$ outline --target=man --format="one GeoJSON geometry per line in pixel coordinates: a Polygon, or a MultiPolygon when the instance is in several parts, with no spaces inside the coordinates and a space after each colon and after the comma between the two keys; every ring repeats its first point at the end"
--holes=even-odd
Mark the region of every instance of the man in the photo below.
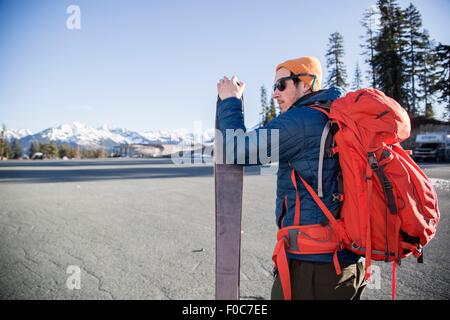
{"type": "MultiPolygon", "coordinates": [[[[321,140],[329,118],[321,112],[307,106],[317,101],[323,102],[332,101],[342,96],[344,91],[336,87],[332,87],[327,90],[321,90],[322,72],[320,62],[315,57],[303,57],[283,62],[277,66],[273,96],[277,100],[281,113],[265,127],[256,129],[255,134],[246,134],[248,142],[242,151],[233,147],[234,159],[246,159],[244,165],[249,165],[252,156],[257,158],[257,164],[264,163],[250,146],[257,145],[278,154],[279,167],[277,177],[276,220],[280,230],[292,226],[327,226],[327,220],[323,213],[303,184],[297,178],[293,178],[293,169],[302,176],[309,185],[320,194],[322,200],[330,211],[338,215],[340,204],[338,195],[338,182],[339,164],[336,156],[329,155],[325,156],[321,146],[321,140]],[[274,130],[278,130],[279,140],[276,145],[272,143],[271,137],[274,130]],[[261,139],[259,134],[260,130],[268,130],[267,139],[261,139]]],[[[286,281],[286,275],[281,279],[280,272],[275,272],[275,280],[272,288],[271,299],[291,298],[296,299],[359,299],[364,289],[364,265],[360,257],[345,249],[333,253],[309,254],[286,253],[289,277],[286,281]]],[[[218,106],[218,116],[222,132],[225,136],[226,129],[241,129],[245,131],[245,126],[243,122],[241,98],[246,84],[234,77],[229,80],[226,76],[218,82],[218,93],[222,101],[218,106]]],[[[231,149],[226,143],[225,147],[231,149]]]]}

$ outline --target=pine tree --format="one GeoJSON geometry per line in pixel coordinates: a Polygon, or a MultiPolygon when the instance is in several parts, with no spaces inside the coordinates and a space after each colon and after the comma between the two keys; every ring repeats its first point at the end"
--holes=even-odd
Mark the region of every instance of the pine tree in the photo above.
{"type": "Polygon", "coordinates": [[[371,5],[364,13],[362,21],[361,19],[361,24],[365,30],[365,36],[360,37],[365,40],[363,45],[360,46],[364,49],[363,53],[366,57],[365,61],[370,67],[367,71],[367,79],[370,83],[373,88],[377,87],[376,86],[375,55],[378,29],[380,13],[378,9],[375,5],[371,5]]]}
{"type": "Polygon", "coordinates": [[[58,148],[56,144],[52,141],[49,145],[49,154],[48,152],[49,157],[53,158],[57,158],[58,156],[58,148]]]}
{"type": "Polygon", "coordinates": [[[404,10],[405,36],[404,40],[406,45],[405,48],[406,52],[405,57],[406,70],[407,77],[405,85],[405,89],[407,92],[407,110],[412,115],[417,115],[417,105],[420,88],[417,84],[417,78],[420,66],[424,65],[424,58],[427,49],[426,46],[427,38],[422,30],[422,19],[420,13],[414,5],[410,3],[409,7],[404,10]]]}
{"type": "Polygon", "coordinates": [[[69,159],[80,158],[80,151],[78,145],[77,147],[71,148],[70,149],[68,155],[68,157],[69,159]]]}
{"type": "Polygon", "coordinates": [[[96,158],[107,158],[107,154],[106,150],[102,149],[97,149],[93,150],[93,157],[96,158]]]}
{"type": "Polygon", "coordinates": [[[363,87],[363,83],[362,74],[361,70],[359,66],[359,63],[356,64],[356,65],[354,78],[352,86],[352,90],[358,90],[362,88],[363,87]]]}
{"type": "Polygon", "coordinates": [[[343,37],[339,32],[335,32],[329,36],[329,40],[328,47],[326,55],[327,61],[327,67],[329,75],[327,82],[328,86],[338,86],[344,88],[346,88],[348,85],[346,81],[347,75],[346,68],[343,61],[344,55],[345,54],[344,50],[343,37]]]}
{"type": "Polygon", "coordinates": [[[70,148],[67,144],[63,144],[58,147],[58,154],[59,158],[69,157],[70,149],[70,148]]]}
{"type": "Polygon", "coordinates": [[[405,89],[406,78],[404,58],[405,52],[405,44],[404,40],[405,26],[403,12],[395,0],[378,0],[378,6],[380,13],[380,20],[381,28],[376,40],[374,60],[376,79],[376,86],[387,95],[393,98],[403,106],[407,106],[407,93],[405,89]]]}
{"type": "Polygon", "coordinates": [[[267,116],[269,112],[269,106],[267,100],[267,93],[266,89],[263,84],[260,89],[261,113],[260,112],[261,118],[261,125],[264,126],[269,122],[269,119],[267,117],[267,116]]]}
{"type": "Polygon", "coordinates": [[[424,113],[427,118],[434,118],[433,104],[436,102],[436,85],[439,79],[437,72],[437,67],[438,57],[433,49],[437,46],[431,41],[427,30],[424,30],[421,41],[422,41],[423,50],[420,54],[421,65],[417,69],[418,83],[420,87],[419,93],[416,99],[423,103],[424,107],[424,113]]]}
{"type": "Polygon", "coordinates": [[[2,130],[0,134],[0,160],[4,159],[8,159],[8,153],[9,151],[8,144],[6,136],[7,129],[5,124],[3,124],[2,130]]]}
{"type": "Polygon", "coordinates": [[[11,142],[10,154],[12,159],[19,159],[21,156],[21,150],[19,140],[16,138],[14,138],[11,142]]]}
{"type": "Polygon", "coordinates": [[[41,144],[40,149],[41,151],[39,152],[42,152],[46,158],[51,159],[58,157],[58,148],[56,144],[52,141],[52,142],[44,144],[41,144]]]}
{"type": "Polygon", "coordinates": [[[434,87],[435,90],[439,93],[438,98],[438,102],[446,104],[447,116],[450,117],[450,45],[439,44],[436,48],[435,51],[437,59],[437,68],[438,66],[437,76],[438,78],[434,87]]]}
{"type": "Polygon", "coordinates": [[[32,141],[30,146],[29,149],[29,157],[31,158],[35,153],[40,152],[41,152],[41,146],[39,142],[33,141],[32,141]]]}
{"type": "Polygon", "coordinates": [[[269,112],[270,120],[271,120],[277,117],[277,111],[275,106],[275,102],[273,98],[274,97],[271,97],[270,102],[269,110],[271,111],[269,112]]]}
{"type": "Polygon", "coordinates": [[[43,144],[40,144],[40,150],[39,152],[43,153],[44,157],[49,157],[49,144],[45,143],[41,143],[43,144]]]}

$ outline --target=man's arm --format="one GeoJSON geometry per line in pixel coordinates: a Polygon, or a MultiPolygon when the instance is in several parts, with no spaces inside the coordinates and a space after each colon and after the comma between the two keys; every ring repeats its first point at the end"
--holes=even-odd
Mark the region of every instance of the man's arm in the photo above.
{"type": "Polygon", "coordinates": [[[240,164],[245,166],[258,165],[288,160],[303,146],[299,142],[302,134],[304,129],[289,116],[289,112],[282,114],[270,122],[267,126],[258,128],[247,133],[244,121],[242,106],[242,101],[236,97],[229,97],[222,101],[218,105],[218,115],[226,163],[240,164]],[[296,137],[287,128],[295,128],[296,137]]]}

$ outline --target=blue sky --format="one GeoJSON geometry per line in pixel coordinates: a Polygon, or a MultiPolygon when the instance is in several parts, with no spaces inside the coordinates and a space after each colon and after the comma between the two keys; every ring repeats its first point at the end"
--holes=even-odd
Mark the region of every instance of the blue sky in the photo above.
{"type": "MultiPolygon", "coordinates": [[[[347,71],[351,81],[357,60],[364,69],[359,36],[364,33],[360,23],[363,12],[376,0],[298,1],[206,1],[73,0],[69,1],[41,0],[0,0],[0,122],[12,129],[26,128],[36,132],[51,126],[77,121],[96,127],[105,123],[140,131],[185,129],[193,130],[194,121],[201,120],[205,129],[213,128],[217,80],[222,76],[235,74],[247,83],[245,110],[246,124],[253,127],[259,120],[259,89],[261,85],[271,87],[274,75],[274,67],[283,60],[304,55],[314,55],[320,59],[325,70],[325,54],[329,34],[337,30],[344,35],[347,71]],[[66,28],[67,8],[72,3],[81,8],[81,30],[70,30],[66,28]]],[[[431,37],[445,44],[450,44],[448,15],[450,4],[449,0],[416,0],[411,2],[421,11],[425,27],[430,31],[431,37]]],[[[411,1],[399,1],[402,7],[406,7],[411,1]]]]}

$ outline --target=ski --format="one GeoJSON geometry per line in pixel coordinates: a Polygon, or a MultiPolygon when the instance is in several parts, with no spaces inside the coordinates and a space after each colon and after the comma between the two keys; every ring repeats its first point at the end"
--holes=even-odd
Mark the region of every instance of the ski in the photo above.
{"type": "MultiPolygon", "coordinates": [[[[240,264],[241,226],[243,184],[243,165],[225,164],[225,155],[218,151],[222,146],[217,144],[223,139],[217,137],[218,130],[216,130],[215,148],[214,151],[216,161],[214,166],[215,194],[216,245],[216,281],[215,292],[217,300],[239,300],[240,264]],[[220,157],[222,161],[219,164],[218,157],[220,157]]],[[[219,129],[218,110],[216,110],[216,129],[219,129]]],[[[217,108],[221,100],[218,97],[217,108]]]]}

